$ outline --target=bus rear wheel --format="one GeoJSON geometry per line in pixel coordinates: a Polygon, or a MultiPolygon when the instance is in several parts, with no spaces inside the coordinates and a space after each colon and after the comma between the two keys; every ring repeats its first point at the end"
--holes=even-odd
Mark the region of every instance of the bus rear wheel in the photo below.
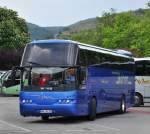
{"type": "Polygon", "coordinates": [[[97,99],[93,98],[92,99],[89,106],[89,117],[88,117],[90,121],[93,121],[96,117],[96,106],[97,108],[96,104],[96,100],[97,99]]]}
{"type": "Polygon", "coordinates": [[[139,93],[135,93],[134,104],[134,106],[138,107],[143,104],[143,100],[141,95],[139,93]]]}
{"type": "Polygon", "coordinates": [[[124,95],[121,99],[120,108],[119,113],[122,114],[126,112],[126,101],[124,95]]]}
{"type": "Polygon", "coordinates": [[[50,116],[41,116],[41,119],[44,121],[48,121],[49,117],[50,116]]]}

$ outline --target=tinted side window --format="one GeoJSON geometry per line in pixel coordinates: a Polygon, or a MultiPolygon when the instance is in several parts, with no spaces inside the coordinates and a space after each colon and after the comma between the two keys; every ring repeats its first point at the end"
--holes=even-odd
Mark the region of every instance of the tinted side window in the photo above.
{"type": "Polygon", "coordinates": [[[85,52],[85,50],[81,49],[80,49],[78,53],[77,64],[77,65],[86,66],[87,64],[85,52]]]}
{"type": "Polygon", "coordinates": [[[145,61],[145,76],[150,76],[150,61],[145,61]]]}
{"type": "Polygon", "coordinates": [[[97,58],[96,53],[97,52],[90,51],[86,51],[87,63],[88,65],[92,65],[97,64],[98,59],[97,61],[98,56],[97,58]]]}
{"type": "Polygon", "coordinates": [[[142,61],[137,61],[136,64],[136,74],[137,76],[141,76],[145,75],[144,64],[144,62],[142,61]]]}

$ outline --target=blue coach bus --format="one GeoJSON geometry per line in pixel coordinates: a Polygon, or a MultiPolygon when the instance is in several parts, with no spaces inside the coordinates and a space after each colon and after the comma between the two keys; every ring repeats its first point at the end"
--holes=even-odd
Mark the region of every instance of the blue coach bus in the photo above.
{"type": "Polygon", "coordinates": [[[40,40],[38,41],[34,41],[27,45],[24,52],[21,65],[19,68],[21,71],[21,81],[20,104],[20,111],[21,115],[25,117],[30,116],[40,116],[43,120],[47,120],[51,116],[88,116],[90,120],[94,120],[97,113],[112,111],[116,110],[122,113],[126,112],[126,109],[134,104],[134,94],[135,90],[134,77],[134,59],[129,56],[123,55],[115,51],[81,43],[73,41],[65,40],[40,40]]]}

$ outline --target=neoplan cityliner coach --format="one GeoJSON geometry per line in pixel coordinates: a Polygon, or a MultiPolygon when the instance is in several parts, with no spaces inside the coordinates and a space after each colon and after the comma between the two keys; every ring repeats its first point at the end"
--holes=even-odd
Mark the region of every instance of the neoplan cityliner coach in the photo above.
{"type": "Polygon", "coordinates": [[[117,110],[121,113],[126,112],[126,109],[134,104],[134,92],[135,88],[134,83],[134,59],[128,56],[119,54],[115,51],[110,50],[90,45],[84,44],[78,42],[66,40],[41,40],[32,42],[26,46],[22,60],[21,67],[18,68],[21,70],[21,81],[20,104],[20,112],[22,116],[41,116],[43,120],[47,120],[51,116],[88,116],[90,120],[94,120],[97,113],[117,110]]]}

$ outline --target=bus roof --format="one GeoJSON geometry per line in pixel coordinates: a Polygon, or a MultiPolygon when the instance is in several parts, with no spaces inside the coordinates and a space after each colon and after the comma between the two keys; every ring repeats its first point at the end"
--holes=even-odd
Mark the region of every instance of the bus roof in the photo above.
{"type": "Polygon", "coordinates": [[[42,43],[65,43],[66,44],[73,43],[73,41],[68,40],[54,39],[51,39],[47,40],[35,40],[30,43],[37,43],[35,44],[42,43]]]}
{"type": "Polygon", "coordinates": [[[82,43],[75,41],[69,40],[55,39],[51,39],[47,40],[36,40],[30,43],[36,43],[34,44],[43,43],[59,43],[72,44],[76,44],[80,47],[79,48],[88,50],[92,51],[99,52],[112,55],[120,57],[128,58],[132,58],[129,56],[125,55],[113,50],[107,49],[100,47],[92,45],[82,43]]]}
{"type": "Polygon", "coordinates": [[[145,57],[141,58],[134,58],[135,61],[145,61],[143,60],[147,61],[150,61],[150,57],[145,57]]]}

